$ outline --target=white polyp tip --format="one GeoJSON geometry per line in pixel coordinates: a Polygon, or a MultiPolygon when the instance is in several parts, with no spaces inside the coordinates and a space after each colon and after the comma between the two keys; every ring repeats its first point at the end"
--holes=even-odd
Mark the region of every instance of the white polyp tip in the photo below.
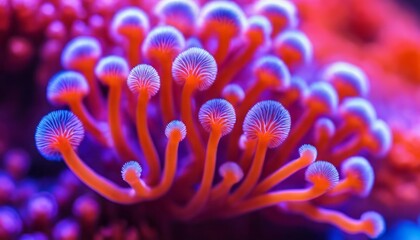
{"type": "Polygon", "coordinates": [[[178,138],[179,136],[179,141],[182,141],[186,136],[187,132],[185,124],[181,121],[177,120],[173,120],[175,121],[171,121],[166,127],[165,132],[166,137],[170,138],[172,134],[177,134],[178,138]]]}
{"type": "Polygon", "coordinates": [[[239,182],[243,177],[243,172],[241,168],[237,163],[233,162],[226,162],[222,164],[219,169],[219,174],[224,178],[229,177],[227,176],[231,174],[232,178],[233,177],[232,181],[235,183],[239,182]]]}
{"type": "Polygon", "coordinates": [[[331,189],[338,183],[339,179],[339,175],[337,170],[331,163],[324,161],[317,161],[313,163],[307,168],[307,169],[305,173],[305,178],[306,180],[315,184],[319,183],[323,185],[327,190],[331,189]]]}
{"type": "Polygon", "coordinates": [[[131,182],[141,177],[142,169],[139,163],[135,161],[128,161],[130,162],[126,162],[122,167],[121,172],[123,180],[127,182],[131,182]]]}
{"type": "Polygon", "coordinates": [[[311,161],[312,162],[316,160],[317,156],[317,150],[313,145],[307,144],[303,144],[299,149],[299,151],[300,157],[304,157],[304,156],[308,157],[311,161]]]}

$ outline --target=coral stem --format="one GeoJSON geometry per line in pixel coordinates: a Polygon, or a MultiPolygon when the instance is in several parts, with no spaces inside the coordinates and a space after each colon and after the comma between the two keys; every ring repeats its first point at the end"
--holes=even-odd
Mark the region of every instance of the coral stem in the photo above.
{"type": "Polygon", "coordinates": [[[83,124],[87,131],[91,133],[93,137],[105,146],[111,147],[111,143],[104,134],[104,132],[99,128],[98,124],[95,119],[91,116],[87,110],[79,99],[72,101],[69,102],[69,106],[71,110],[80,120],[83,124]]]}
{"type": "Polygon", "coordinates": [[[362,220],[353,219],[340,212],[334,211],[336,210],[331,210],[314,206],[312,204],[305,202],[299,203],[287,203],[286,208],[292,212],[299,213],[313,220],[318,222],[331,224],[348,233],[353,233],[351,234],[360,233],[370,234],[369,227],[366,223],[362,220]]]}
{"type": "Polygon", "coordinates": [[[127,46],[127,50],[128,60],[130,68],[132,68],[141,63],[141,50],[140,52],[141,41],[130,39],[129,38],[127,46]]]}
{"type": "MultiPolygon", "coordinates": [[[[237,122],[243,122],[245,116],[248,111],[257,100],[260,96],[261,93],[265,90],[266,86],[262,83],[258,81],[258,82],[253,85],[250,89],[248,89],[245,95],[247,96],[242,102],[239,106],[238,110],[237,111],[237,122]]],[[[231,135],[230,134],[230,139],[228,149],[231,149],[228,153],[228,157],[232,159],[236,157],[238,154],[238,150],[236,146],[237,146],[239,138],[241,134],[241,128],[240,124],[239,124],[234,127],[234,128],[231,135]]]]}
{"type": "Polygon", "coordinates": [[[268,193],[263,195],[257,196],[241,202],[228,209],[219,214],[223,217],[233,217],[242,214],[271,206],[278,204],[282,202],[286,202],[299,201],[299,202],[308,201],[318,197],[322,195],[326,192],[326,189],[315,185],[309,188],[301,190],[286,190],[268,193]]]}
{"type": "Polygon", "coordinates": [[[213,188],[210,194],[210,201],[213,202],[219,202],[225,200],[232,186],[232,181],[227,178],[223,178],[222,181],[213,188]]]}
{"type": "Polygon", "coordinates": [[[307,109],[298,121],[294,126],[290,135],[283,144],[281,148],[275,153],[272,159],[275,159],[275,161],[271,161],[271,164],[266,169],[276,169],[284,163],[291,153],[296,147],[299,143],[304,137],[311,128],[319,114],[319,113],[311,109],[307,109]]]}
{"type": "Polygon", "coordinates": [[[285,165],[266,178],[258,184],[253,192],[253,195],[260,195],[258,194],[264,193],[270,190],[271,188],[280,183],[289,177],[296,172],[308,166],[308,165],[312,162],[307,160],[308,156],[304,155],[301,157],[296,159],[285,165]]]}
{"type": "Polygon", "coordinates": [[[207,146],[205,164],[201,182],[200,186],[198,190],[185,207],[181,208],[176,207],[173,209],[176,216],[182,219],[190,219],[198,214],[208,202],[212,185],[215,172],[216,162],[216,158],[218,145],[222,134],[220,130],[212,130],[210,134],[207,146]]]}
{"type": "Polygon", "coordinates": [[[148,183],[153,185],[157,183],[160,177],[160,171],[161,169],[159,157],[149,131],[147,120],[147,107],[149,100],[148,89],[144,89],[140,91],[137,102],[136,118],[136,122],[137,132],[139,138],[139,142],[146,160],[149,170],[148,183]]]}
{"type": "Polygon", "coordinates": [[[120,110],[121,91],[122,91],[121,85],[110,86],[109,92],[108,105],[109,106],[108,113],[108,119],[110,127],[111,133],[114,143],[115,148],[117,152],[123,160],[131,160],[136,159],[136,156],[130,148],[126,140],[124,139],[121,119],[119,110],[120,110]]]}
{"type": "Polygon", "coordinates": [[[149,186],[141,179],[139,178],[133,181],[127,182],[134,191],[136,195],[136,196],[143,197],[147,196],[147,194],[150,190],[149,186]]]}
{"type": "Polygon", "coordinates": [[[66,141],[60,144],[59,148],[64,160],[68,166],[78,177],[82,181],[101,195],[111,201],[123,204],[128,204],[135,203],[138,199],[133,198],[134,193],[131,189],[119,187],[105,178],[101,176],[96,173],[85,164],[77,155],[72,148],[72,146],[66,141]]]}
{"type": "Polygon", "coordinates": [[[218,46],[215,52],[214,57],[218,65],[220,66],[224,61],[229,52],[230,42],[230,37],[223,34],[220,34],[218,38],[218,46]]]}
{"type": "Polygon", "coordinates": [[[256,144],[248,143],[243,152],[241,157],[239,161],[239,167],[240,165],[244,173],[246,173],[249,171],[251,163],[252,163],[252,155],[254,154],[255,150],[255,145],[256,144]]]}
{"type": "Polygon", "coordinates": [[[102,111],[104,105],[98,84],[96,80],[94,71],[94,67],[87,68],[86,66],[86,69],[81,69],[82,74],[84,75],[88,83],[90,91],[89,95],[87,97],[88,105],[92,112],[95,117],[102,117],[103,112],[102,111]]]}
{"type": "Polygon", "coordinates": [[[351,180],[349,178],[345,178],[340,181],[339,181],[335,187],[328,192],[328,195],[331,196],[336,196],[345,193],[349,192],[351,190],[352,184],[351,180]]]}
{"type": "Polygon", "coordinates": [[[156,187],[152,188],[147,192],[145,196],[150,200],[158,198],[167,193],[171,186],[175,177],[176,172],[177,168],[178,154],[179,141],[174,136],[170,136],[166,149],[165,156],[165,165],[164,169],[163,176],[160,182],[156,187]]]}
{"type": "Polygon", "coordinates": [[[194,90],[194,86],[187,83],[190,81],[187,81],[183,88],[182,94],[181,107],[181,119],[185,124],[187,128],[188,132],[187,138],[194,154],[196,156],[196,160],[201,161],[202,157],[204,154],[204,149],[203,144],[199,135],[198,129],[193,119],[192,106],[192,101],[193,101],[192,97],[194,90]]]}
{"type": "Polygon", "coordinates": [[[172,62],[168,59],[169,60],[161,61],[160,64],[160,68],[156,68],[162,72],[160,72],[161,80],[161,84],[160,103],[163,120],[164,124],[168,123],[172,120],[176,118],[175,113],[173,93],[172,87],[173,83],[172,78],[172,71],[171,73],[172,66],[172,62]]]}
{"type": "Polygon", "coordinates": [[[260,139],[257,144],[256,151],[251,167],[244,180],[235,192],[229,197],[228,202],[232,204],[241,199],[247,196],[253,189],[260,177],[264,163],[266,152],[267,150],[268,142],[260,139]]]}

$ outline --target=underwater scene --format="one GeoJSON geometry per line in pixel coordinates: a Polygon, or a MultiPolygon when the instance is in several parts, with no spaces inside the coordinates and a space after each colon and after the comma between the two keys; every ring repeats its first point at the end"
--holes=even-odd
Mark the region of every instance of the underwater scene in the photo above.
{"type": "Polygon", "coordinates": [[[115,240],[226,240],[312,239],[339,240],[420,240],[420,2],[405,0],[232,0],[0,0],[0,240],[115,240]]]}

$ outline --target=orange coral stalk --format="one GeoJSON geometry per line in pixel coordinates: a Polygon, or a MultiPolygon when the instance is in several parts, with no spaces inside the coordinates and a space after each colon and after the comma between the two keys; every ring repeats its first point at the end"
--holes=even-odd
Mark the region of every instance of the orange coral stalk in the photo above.
{"type": "Polygon", "coordinates": [[[64,158],[64,160],[68,166],[76,175],[84,183],[109,200],[124,204],[131,204],[139,201],[140,200],[135,198],[135,192],[131,189],[119,187],[107,179],[97,174],[79,158],[75,151],[84,137],[84,130],[81,121],[72,113],[68,111],[60,110],[51,113],[44,117],[38,126],[36,131],[35,138],[37,147],[44,156],[50,159],[59,159],[64,158]]]}
{"type": "Polygon", "coordinates": [[[308,202],[294,203],[289,202],[285,204],[285,208],[290,211],[301,214],[315,221],[323,223],[328,223],[336,226],[342,230],[348,233],[363,233],[368,235],[373,238],[377,237],[384,231],[385,225],[383,218],[375,212],[367,212],[362,215],[361,219],[353,219],[340,212],[314,206],[308,202]]]}
{"type": "Polygon", "coordinates": [[[129,146],[129,145],[123,134],[123,129],[121,129],[122,124],[121,120],[120,105],[122,86],[120,85],[114,85],[116,86],[111,86],[109,90],[108,105],[109,106],[108,117],[111,133],[114,143],[115,148],[117,152],[123,160],[136,159],[137,157],[129,146]]]}
{"type": "Polygon", "coordinates": [[[268,141],[260,140],[259,140],[257,144],[256,151],[250,170],[247,174],[244,180],[241,184],[239,188],[229,197],[228,202],[232,204],[233,203],[246,196],[253,189],[260,177],[264,163],[266,153],[268,146],[268,141]]]}
{"type": "Polygon", "coordinates": [[[260,177],[264,163],[267,148],[274,148],[279,146],[286,138],[290,130],[290,116],[288,112],[280,103],[273,101],[263,101],[258,103],[253,107],[249,111],[245,118],[243,126],[244,132],[247,138],[257,140],[256,154],[255,154],[251,168],[244,180],[236,191],[229,197],[228,202],[231,204],[244,197],[253,189],[260,177]]]}
{"type": "Polygon", "coordinates": [[[223,217],[232,217],[253,211],[272,206],[278,204],[282,202],[301,201],[308,201],[312,199],[316,198],[324,194],[327,190],[320,188],[312,187],[307,189],[301,190],[287,190],[267,193],[263,195],[257,196],[241,202],[220,214],[223,217]]]}
{"type": "Polygon", "coordinates": [[[126,80],[129,70],[126,60],[120,57],[114,56],[108,56],[99,61],[95,69],[95,73],[103,83],[109,86],[108,101],[108,119],[113,143],[117,152],[124,161],[132,160],[137,158],[124,136],[123,133],[120,109],[123,84],[126,80]]]}
{"type": "Polygon", "coordinates": [[[305,111],[292,130],[291,136],[285,142],[280,151],[279,151],[274,155],[273,159],[276,159],[278,161],[272,161],[271,165],[266,168],[270,169],[277,169],[279,165],[283,163],[290,154],[290,153],[303,138],[315,122],[315,121],[320,115],[331,112],[334,112],[337,107],[338,101],[337,95],[335,91],[332,86],[327,83],[320,82],[322,83],[316,83],[310,86],[310,91],[304,100],[308,107],[305,111]]]}
{"type": "MultiPolygon", "coordinates": [[[[279,58],[272,56],[261,57],[254,65],[253,72],[256,77],[256,81],[250,88],[245,95],[247,96],[242,102],[238,109],[238,122],[242,122],[248,110],[252,105],[260,96],[263,91],[268,89],[277,90],[288,88],[290,84],[290,74],[286,66],[279,58]]],[[[237,155],[236,146],[241,133],[240,129],[241,128],[237,126],[232,133],[230,142],[228,147],[232,150],[229,153],[229,157],[232,158],[237,155]]]]}
{"type": "Polygon", "coordinates": [[[328,162],[318,161],[310,165],[306,171],[305,176],[306,180],[313,184],[311,187],[300,190],[286,190],[268,193],[245,200],[233,205],[228,209],[223,209],[225,210],[219,214],[225,217],[231,217],[248,212],[271,206],[282,202],[299,201],[307,201],[318,197],[324,194],[338,183],[338,173],[334,166],[328,162]]]}
{"type": "Polygon", "coordinates": [[[300,157],[292,161],[286,165],[279,169],[259,183],[253,192],[253,195],[258,195],[267,191],[284,180],[289,177],[296,172],[306,167],[315,161],[317,154],[316,150],[313,146],[309,145],[304,145],[299,149],[300,157]]]}
{"type": "Polygon", "coordinates": [[[207,203],[209,199],[215,171],[217,150],[219,142],[222,136],[228,133],[232,130],[236,120],[235,112],[233,106],[225,100],[221,99],[215,99],[208,101],[200,108],[199,115],[199,119],[205,130],[210,132],[210,134],[207,146],[204,170],[201,181],[201,185],[195,194],[185,207],[181,208],[175,206],[173,208],[174,214],[182,219],[189,219],[197,215],[207,203]]]}
{"type": "Polygon", "coordinates": [[[177,168],[178,156],[178,151],[179,143],[185,138],[186,132],[186,127],[182,122],[178,121],[173,121],[168,124],[165,133],[169,139],[168,141],[165,153],[165,165],[163,175],[159,184],[146,192],[145,197],[150,200],[158,198],[167,193],[174,181],[175,176],[177,168]]]}
{"type": "Polygon", "coordinates": [[[157,183],[160,177],[160,173],[161,169],[159,157],[158,155],[150,134],[147,122],[147,107],[149,100],[149,95],[146,89],[143,89],[139,94],[137,102],[136,119],[136,123],[137,133],[141,147],[147,163],[150,169],[148,177],[149,183],[153,185],[157,183]]]}
{"type": "Polygon", "coordinates": [[[164,124],[168,123],[176,117],[174,105],[172,81],[172,74],[171,72],[173,59],[184,49],[185,43],[184,37],[180,31],[173,27],[166,26],[162,26],[154,29],[150,32],[146,38],[142,49],[143,53],[152,63],[159,72],[162,79],[162,91],[160,95],[160,103],[164,124]]]}
{"type": "Polygon", "coordinates": [[[170,61],[161,61],[160,66],[160,74],[162,82],[162,89],[160,95],[160,105],[164,122],[165,124],[176,117],[174,104],[173,101],[172,72],[171,74],[172,62],[170,61]]]}
{"type": "Polygon", "coordinates": [[[81,101],[77,100],[73,101],[69,101],[69,106],[72,111],[80,120],[83,124],[87,131],[89,132],[102,144],[109,147],[112,145],[111,141],[105,136],[104,135],[104,131],[99,128],[98,123],[89,113],[84,106],[81,101]]]}
{"type": "Polygon", "coordinates": [[[181,118],[185,123],[189,132],[187,138],[196,158],[202,158],[204,155],[204,145],[202,142],[197,125],[193,119],[192,98],[195,87],[194,85],[186,83],[183,88],[182,92],[181,101],[181,118]]]}
{"type": "Polygon", "coordinates": [[[174,80],[179,84],[183,85],[181,100],[181,118],[185,123],[189,132],[187,138],[196,157],[200,163],[204,152],[204,147],[195,123],[193,119],[192,98],[193,94],[196,89],[203,91],[209,88],[213,83],[216,77],[217,71],[217,65],[212,55],[200,48],[190,48],[178,55],[172,66],[172,72],[174,80]]]}
{"type": "Polygon", "coordinates": [[[149,99],[157,93],[160,87],[160,79],[156,70],[149,65],[141,64],[132,69],[128,75],[127,84],[128,87],[133,93],[138,95],[137,99],[136,116],[136,127],[140,145],[150,170],[148,178],[150,184],[154,185],[158,182],[160,175],[160,161],[149,131],[147,120],[147,106],[149,102],[149,99]]]}
{"type": "Polygon", "coordinates": [[[173,207],[172,210],[175,216],[179,218],[187,220],[190,219],[199,213],[206,204],[209,198],[210,192],[212,185],[214,175],[216,159],[217,147],[219,142],[222,135],[221,130],[217,131],[212,131],[210,134],[207,146],[205,164],[200,187],[192,198],[185,207],[173,207]]]}
{"type": "Polygon", "coordinates": [[[88,96],[88,100],[89,108],[92,109],[94,116],[98,117],[102,117],[103,111],[100,109],[105,109],[104,104],[104,102],[102,96],[100,92],[100,89],[97,82],[93,71],[94,67],[90,66],[85,69],[80,70],[83,75],[85,76],[87,81],[88,81],[90,88],[90,93],[88,96]]]}
{"type": "Polygon", "coordinates": [[[319,117],[320,113],[315,111],[312,109],[308,108],[295,124],[292,129],[291,136],[286,140],[281,149],[283,150],[277,152],[277,154],[273,157],[279,164],[284,162],[288,156],[290,156],[291,151],[296,148],[296,147],[304,137],[311,128],[316,119],[319,117]]]}
{"type": "Polygon", "coordinates": [[[254,153],[256,149],[256,142],[248,139],[243,135],[242,134],[240,141],[240,145],[242,141],[245,141],[243,147],[245,148],[239,161],[239,164],[244,172],[247,173],[249,170],[250,166],[252,162],[252,156],[254,153]]]}
{"type": "Polygon", "coordinates": [[[210,196],[210,200],[214,205],[215,201],[216,203],[220,203],[224,201],[227,197],[229,192],[233,185],[240,181],[241,180],[243,176],[243,172],[240,167],[236,163],[232,162],[225,162],[219,169],[219,173],[223,178],[221,182],[212,189],[210,196]]]}
{"type": "Polygon", "coordinates": [[[150,189],[149,188],[145,182],[139,177],[141,177],[142,169],[138,162],[134,161],[130,161],[125,163],[122,167],[121,173],[123,180],[127,182],[131,187],[134,191],[137,196],[144,196],[146,192],[150,189]]]}
{"type": "Polygon", "coordinates": [[[126,188],[122,188],[109,181],[109,180],[101,176],[96,173],[85,164],[81,160],[74,151],[69,143],[66,141],[61,143],[58,147],[65,161],[68,166],[78,177],[82,181],[101,195],[110,200],[118,203],[127,204],[134,203],[139,200],[133,198],[134,192],[130,189],[126,188]]]}

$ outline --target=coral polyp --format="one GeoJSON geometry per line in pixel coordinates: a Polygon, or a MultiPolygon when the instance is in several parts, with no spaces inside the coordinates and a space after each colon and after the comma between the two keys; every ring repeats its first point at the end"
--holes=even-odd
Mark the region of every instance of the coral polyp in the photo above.
{"type": "MultiPolygon", "coordinates": [[[[124,239],[147,237],[147,226],[152,221],[160,239],[165,237],[164,228],[171,224],[192,224],[237,218],[254,214],[268,215],[266,208],[284,215],[301,215],[312,221],[332,225],[349,234],[362,234],[375,239],[385,231],[385,222],[378,209],[365,204],[356,209],[359,198],[367,198],[374,187],[376,163],[390,151],[392,139],[390,127],[376,115],[375,105],[369,101],[369,76],[358,65],[339,59],[324,64],[317,61],[311,39],[300,26],[299,10],[292,1],[281,0],[239,1],[216,1],[167,0],[163,1],[120,1],[63,3],[63,15],[49,25],[49,41],[60,53],[61,67],[48,83],[46,97],[53,106],[67,109],[52,111],[41,119],[35,133],[35,144],[41,155],[48,160],[63,160],[71,174],[63,176],[59,183],[67,187],[47,196],[40,196],[32,202],[34,219],[49,209],[38,209],[45,205],[53,206],[36,230],[42,231],[54,219],[61,219],[55,228],[45,234],[60,239],[103,237],[107,235],[101,229],[123,219],[131,219],[122,224],[124,239]],[[74,198],[73,215],[78,221],[66,217],[58,208],[65,206],[70,195],[74,198]],[[87,186],[82,195],[73,196],[75,177],[87,186]],[[118,211],[114,214],[105,208],[111,204],[118,211]],[[112,218],[103,221],[105,215],[112,218]]],[[[17,218],[9,208],[1,208],[1,219],[17,218]]],[[[6,230],[12,238],[21,231],[21,225],[6,230]]]]}
{"type": "Polygon", "coordinates": [[[84,129],[82,124],[78,118],[72,113],[64,110],[52,112],[43,118],[43,119],[38,126],[35,135],[36,146],[41,154],[48,159],[52,160],[56,160],[61,158],[60,146],[64,145],[69,146],[72,148],[77,148],[83,139],[84,137],[84,129]]]}

